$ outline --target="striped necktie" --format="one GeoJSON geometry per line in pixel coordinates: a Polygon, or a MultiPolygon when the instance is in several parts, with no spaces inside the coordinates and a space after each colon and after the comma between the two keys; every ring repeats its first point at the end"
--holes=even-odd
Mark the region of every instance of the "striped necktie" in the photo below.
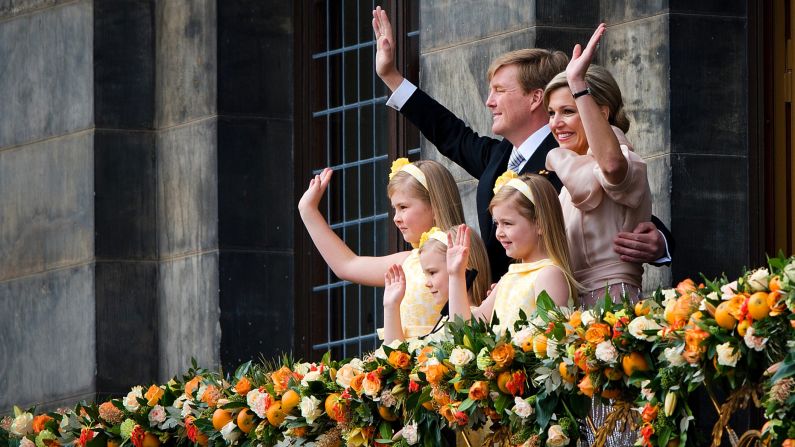
{"type": "Polygon", "coordinates": [[[513,171],[518,174],[519,172],[519,168],[525,159],[519,152],[516,148],[513,148],[509,161],[508,165],[508,169],[513,171]]]}

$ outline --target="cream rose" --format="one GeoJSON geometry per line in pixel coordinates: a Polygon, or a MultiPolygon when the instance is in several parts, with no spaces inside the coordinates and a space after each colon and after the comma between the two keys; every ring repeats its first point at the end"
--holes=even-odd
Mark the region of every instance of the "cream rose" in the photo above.
{"type": "Polygon", "coordinates": [[[662,290],[662,293],[664,298],[661,304],[663,306],[661,307],[665,307],[669,304],[677,299],[677,294],[675,289],[664,289],[666,290],[662,290]]]}
{"type": "Polygon", "coordinates": [[[156,406],[152,408],[148,415],[149,422],[151,427],[155,427],[165,422],[166,418],[166,413],[164,408],[160,405],[156,405],[156,406]]]}
{"type": "Polygon", "coordinates": [[[323,415],[323,411],[320,407],[320,400],[313,396],[304,396],[300,403],[300,409],[302,417],[306,419],[307,423],[312,424],[319,417],[323,415]]]}
{"type": "Polygon", "coordinates": [[[378,396],[382,386],[380,378],[374,374],[367,374],[362,384],[362,386],[364,393],[373,398],[378,396]]]}
{"type": "Polygon", "coordinates": [[[412,423],[407,424],[403,427],[402,431],[402,435],[407,444],[411,445],[415,445],[419,441],[419,437],[416,423],[412,422],[412,423]]]}
{"type": "Polygon", "coordinates": [[[562,447],[568,445],[571,440],[568,438],[560,425],[552,425],[548,430],[547,436],[546,446],[551,447],[562,447]]]}
{"type": "Polygon", "coordinates": [[[36,447],[36,443],[26,437],[22,437],[20,441],[19,447],[36,447]]]}
{"type": "Polygon", "coordinates": [[[310,381],[311,382],[320,380],[321,375],[321,371],[318,369],[314,371],[310,371],[305,374],[301,381],[302,386],[308,386],[310,381]]]}
{"type": "Polygon", "coordinates": [[[238,427],[234,421],[231,421],[224,425],[220,431],[223,439],[232,445],[240,437],[241,433],[239,430],[234,430],[238,427]]]}
{"type": "Polygon", "coordinates": [[[656,333],[663,328],[655,321],[646,317],[638,317],[631,321],[628,326],[628,332],[636,338],[640,340],[653,341],[657,338],[656,333]],[[644,331],[650,331],[655,330],[655,334],[649,335],[644,331]]]}
{"type": "Polygon", "coordinates": [[[524,399],[520,397],[516,396],[515,399],[515,403],[514,407],[512,411],[517,415],[522,418],[526,418],[533,414],[534,408],[524,399]]]}
{"type": "Polygon", "coordinates": [[[143,398],[143,386],[134,386],[124,399],[123,404],[126,409],[131,412],[135,412],[139,409],[140,405],[138,401],[139,398],[143,398]]]}
{"type": "Polygon", "coordinates": [[[344,365],[337,371],[336,378],[336,383],[340,386],[344,388],[348,388],[352,379],[363,371],[360,367],[358,367],[353,361],[349,363],[344,365]]]}
{"type": "Polygon", "coordinates": [[[769,339],[760,337],[754,335],[754,331],[753,327],[749,327],[746,332],[744,339],[745,344],[750,348],[756,351],[763,351],[768,340],[769,339]]]}
{"type": "Polygon", "coordinates": [[[465,348],[457,347],[452,350],[449,358],[450,362],[455,366],[463,366],[468,364],[475,359],[475,354],[470,350],[465,348]]]}
{"type": "Polygon", "coordinates": [[[761,268],[752,272],[748,280],[749,285],[753,291],[763,291],[767,289],[769,281],[769,271],[765,268],[761,268]]]}
{"type": "Polygon", "coordinates": [[[741,356],[740,350],[732,346],[730,342],[726,342],[716,346],[717,356],[717,360],[718,364],[731,367],[735,367],[737,363],[741,356]]]}
{"type": "Polygon", "coordinates": [[[16,436],[21,437],[30,434],[33,430],[33,425],[32,427],[34,416],[30,412],[25,412],[14,418],[8,431],[16,436]]]}
{"type": "Polygon", "coordinates": [[[583,326],[587,326],[595,321],[595,319],[596,319],[591,310],[586,310],[588,311],[584,311],[581,315],[581,321],[583,325],[583,326]]]}
{"type": "Polygon", "coordinates": [[[724,300],[728,300],[737,294],[738,284],[736,280],[724,285],[720,289],[722,294],[721,299],[724,300]]]}
{"type": "Polygon", "coordinates": [[[617,362],[618,358],[618,353],[615,347],[611,341],[603,341],[597,345],[595,352],[596,358],[603,362],[611,364],[617,362]]]}
{"type": "Polygon", "coordinates": [[[674,367],[678,366],[682,366],[686,364],[686,362],[680,351],[680,349],[675,347],[668,347],[670,348],[665,348],[662,355],[669,364],[674,367]]]}

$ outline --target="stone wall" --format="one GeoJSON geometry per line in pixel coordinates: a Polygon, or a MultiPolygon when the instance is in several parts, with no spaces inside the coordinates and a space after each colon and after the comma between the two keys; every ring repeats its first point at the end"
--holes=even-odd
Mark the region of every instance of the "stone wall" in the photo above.
{"type": "Polygon", "coordinates": [[[188,367],[192,358],[207,368],[230,367],[263,354],[268,357],[292,349],[293,192],[292,187],[292,11],[289,3],[246,0],[219,2],[212,0],[130,0],[106,1],[0,0],[0,58],[5,61],[0,87],[0,233],[0,414],[12,405],[50,407],[100,395],[126,393],[131,385],[165,381],[188,367]]]}

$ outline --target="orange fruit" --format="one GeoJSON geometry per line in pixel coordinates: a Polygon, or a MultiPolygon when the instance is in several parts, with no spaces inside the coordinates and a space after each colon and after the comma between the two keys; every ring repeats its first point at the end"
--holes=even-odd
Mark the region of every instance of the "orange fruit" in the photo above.
{"type": "Polygon", "coordinates": [[[763,319],[767,317],[770,311],[770,309],[767,303],[768,294],[764,292],[757,292],[752,294],[748,301],[748,311],[754,320],[759,320],[763,319]]]}
{"type": "Polygon", "coordinates": [[[779,275],[775,275],[771,277],[770,278],[768,285],[769,290],[772,292],[780,291],[781,289],[781,283],[779,275]]]}
{"type": "Polygon", "coordinates": [[[511,379],[511,375],[510,371],[504,371],[499,374],[497,380],[497,384],[498,388],[502,393],[507,394],[511,394],[507,388],[507,384],[511,379]]]}
{"type": "Polygon", "coordinates": [[[623,374],[621,370],[616,368],[605,368],[604,373],[605,377],[606,377],[610,380],[614,380],[612,381],[618,380],[622,378],[623,374]]]}
{"type": "Polygon", "coordinates": [[[644,356],[640,352],[635,351],[625,356],[622,360],[622,365],[624,372],[627,376],[631,376],[635,371],[641,372],[649,370],[649,366],[644,356]]]}
{"type": "Polygon", "coordinates": [[[738,321],[734,317],[731,312],[731,304],[729,301],[725,301],[720,303],[715,310],[715,319],[717,323],[720,327],[729,330],[733,330],[738,321]]]}
{"type": "Polygon", "coordinates": [[[386,407],[380,405],[378,408],[378,412],[382,419],[386,421],[391,422],[395,421],[399,418],[398,417],[393,411],[386,407]]]}
{"type": "Polygon", "coordinates": [[[543,334],[537,334],[533,339],[533,350],[536,356],[540,358],[547,358],[547,337],[543,334]]]}
{"type": "Polygon", "coordinates": [[[576,379],[576,373],[570,372],[565,362],[559,362],[559,370],[562,380],[569,383],[575,383],[576,379]]]}
{"type": "Polygon", "coordinates": [[[284,393],[281,400],[282,406],[282,410],[287,413],[289,413],[299,404],[301,399],[299,394],[291,389],[284,393]]]}
{"type": "Polygon", "coordinates": [[[231,413],[227,410],[221,409],[220,408],[215,410],[212,417],[212,423],[214,428],[219,431],[228,423],[232,421],[232,417],[231,413]]]}
{"type": "Polygon", "coordinates": [[[106,447],[119,447],[120,445],[119,441],[116,439],[108,439],[106,445],[106,447]]]}
{"type": "Polygon", "coordinates": [[[281,402],[276,402],[272,403],[266,412],[266,416],[270,424],[276,427],[280,426],[285,420],[287,415],[282,409],[281,402]]]}
{"type": "Polygon", "coordinates": [[[737,327],[737,331],[739,335],[744,337],[747,331],[751,324],[748,320],[744,320],[739,323],[737,327]]]}
{"type": "Polygon", "coordinates": [[[331,419],[341,422],[345,420],[344,401],[341,401],[341,395],[338,393],[331,393],[326,399],[324,403],[324,409],[331,419]]]}
{"type": "Polygon", "coordinates": [[[145,447],[158,447],[160,446],[160,442],[159,438],[151,433],[147,432],[146,431],[144,438],[142,446],[145,447]]]}
{"type": "Polygon", "coordinates": [[[255,424],[254,419],[255,415],[247,408],[243,408],[239,413],[237,417],[237,424],[241,431],[247,434],[254,428],[255,424]]]}

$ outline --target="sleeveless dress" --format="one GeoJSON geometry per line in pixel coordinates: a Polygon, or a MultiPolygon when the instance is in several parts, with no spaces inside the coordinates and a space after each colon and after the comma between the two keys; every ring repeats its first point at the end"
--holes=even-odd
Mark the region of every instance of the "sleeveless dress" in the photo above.
{"type": "MultiPolygon", "coordinates": [[[[413,338],[425,335],[432,331],[439,320],[446,302],[436,303],[433,295],[425,285],[426,281],[419,259],[419,249],[413,249],[408,257],[403,261],[402,266],[406,281],[406,290],[400,306],[401,321],[405,338],[413,338]]],[[[379,338],[383,339],[383,328],[377,330],[379,338]]]]}
{"type": "MultiPolygon", "coordinates": [[[[513,332],[514,322],[519,319],[519,311],[522,310],[529,319],[536,309],[535,297],[543,290],[536,290],[535,283],[539,273],[544,267],[557,266],[551,259],[543,259],[536,262],[511,264],[508,271],[499,281],[497,287],[497,294],[494,305],[493,315],[499,319],[499,323],[493,327],[496,333],[513,332]]],[[[569,299],[569,307],[573,306],[573,302],[569,299]]]]}

